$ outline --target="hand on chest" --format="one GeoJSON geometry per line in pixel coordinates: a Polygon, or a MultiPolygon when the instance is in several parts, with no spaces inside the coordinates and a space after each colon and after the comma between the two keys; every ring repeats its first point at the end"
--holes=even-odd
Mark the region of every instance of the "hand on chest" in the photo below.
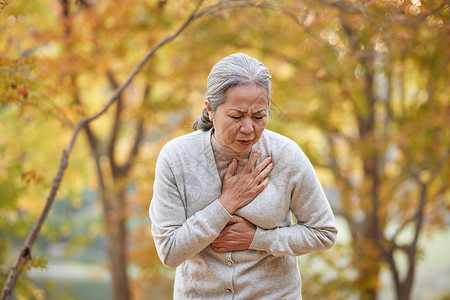
{"type": "MultiPolygon", "coordinates": [[[[274,173],[268,186],[251,202],[245,206],[237,210],[236,214],[248,220],[257,226],[266,229],[290,225],[291,221],[290,202],[290,189],[281,178],[276,178],[274,173]]],[[[221,195],[221,183],[218,177],[216,178],[206,177],[202,179],[200,174],[190,176],[186,181],[183,191],[183,200],[185,203],[187,218],[201,210],[214,201],[221,195]]]]}

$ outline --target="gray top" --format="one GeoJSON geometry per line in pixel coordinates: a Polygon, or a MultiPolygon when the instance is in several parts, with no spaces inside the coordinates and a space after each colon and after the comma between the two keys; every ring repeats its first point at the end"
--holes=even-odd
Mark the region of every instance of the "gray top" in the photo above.
{"type": "Polygon", "coordinates": [[[262,154],[256,163],[270,155],[275,166],[269,175],[270,179],[269,185],[249,204],[237,210],[236,214],[248,220],[258,227],[249,250],[220,253],[212,250],[209,246],[232,218],[218,200],[221,193],[221,184],[210,141],[211,131],[196,131],[168,142],[161,151],[157,161],[153,197],[150,207],[150,216],[152,223],[152,233],[158,254],[165,265],[171,268],[177,267],[174,290],[174,299],[301,299],[301,282],[296,256],[329,248],[335,243],[337,230],[331,209],[313,168],[306,156],[295,142],[279,134],[265,130],[260,140],[252,148],[252,153],[259,149],[262,154]],[[292,212],[298,222],[293,225],[292,212]]]}

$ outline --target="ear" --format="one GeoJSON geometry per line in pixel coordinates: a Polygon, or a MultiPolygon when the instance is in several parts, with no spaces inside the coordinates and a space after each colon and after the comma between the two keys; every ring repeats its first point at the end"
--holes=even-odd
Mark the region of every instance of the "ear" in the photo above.
{"type": "Polygon", "coordinates": [[[210,122],[211,120],[212,122],[213,114],[213,113],[211,109],[209,101],[206,99],[204,103],[205,103],[206,108],[208,112],[210,122]]]}

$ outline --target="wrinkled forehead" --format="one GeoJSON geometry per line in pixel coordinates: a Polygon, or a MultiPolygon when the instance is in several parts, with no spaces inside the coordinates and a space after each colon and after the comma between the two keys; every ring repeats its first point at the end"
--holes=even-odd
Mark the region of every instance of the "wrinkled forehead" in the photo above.
{"type": "Polygon", "coordinates": [[[225,111],[232,112],[240,113],[244,114],[248,114],[263,113],[267,112],[269,108],[268,107],[267,103],[263,104],[261,104],[243,105],[235,106],[225,107],[225,111]]]}
{"type": "Polygon", "coordinates": [[[255,84],[250,85],[241,85],[230,88],[227,93],[223,106],[229,109],[233,109],[243,111],[254,110],[258,110],[267,109],[269,105],[268,93],[267,89],[255,84]]]}
{"type": "Polygon", "coordinates": [[[249,84],[242,84],[234,85],[227,89],[226,93],[226,97],[228,97],[230,93],[233,94],[242,95],[252,94],[252,95],[256,94],[256,96],[260,97],[264,97],[268,102],[269,98],[269,94],[267,88],[257,83],[251,83],[249,84]]]}

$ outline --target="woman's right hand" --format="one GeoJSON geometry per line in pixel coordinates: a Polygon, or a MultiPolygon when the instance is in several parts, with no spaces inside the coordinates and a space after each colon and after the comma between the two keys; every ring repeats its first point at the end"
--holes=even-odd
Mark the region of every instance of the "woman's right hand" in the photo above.
{"type": "Polygon", "coordinates": [[[223,180],[222,191],[219,201],[231,215],[238,209],[246,205],[250,202],[261,192],[262,192],[269,182],[269,178],[267,176],[273,168],[273,164],[271,161],[271,157],[267,157],[252,170],[252,169],[261,153],[259,150],[252,155],[242,171],[237,174],[234,174],[237,167],[237,160],[234,159],[228,168],[223,180]]]}

